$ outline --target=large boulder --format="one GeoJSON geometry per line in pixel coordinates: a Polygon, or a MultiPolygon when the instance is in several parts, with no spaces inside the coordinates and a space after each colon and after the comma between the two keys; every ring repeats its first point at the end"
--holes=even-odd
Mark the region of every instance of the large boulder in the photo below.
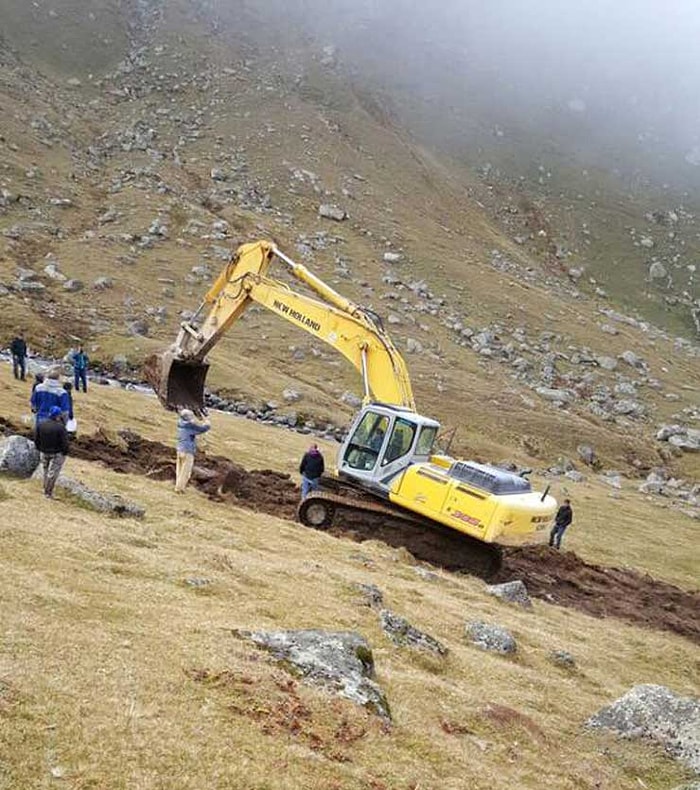
{"type": "Polygon", "coordinates": [[[400,646],[405,646],[433,653],[442,656],[447,655],[448,649],[433,637],[417,629],[401,616],[387,609],[383,609],[380,613],[380,621],[382,629],[393,642],[400,646]]]}
{"type": "Polygon", "coordinates": [[[6,438],[0,439],[0,473],[21,478],[30,478],[40,463],[40,456],[32,440],[18,435],[12,435],[6,438]]]}
{"type": "Polygon", "coordinates": [[[517,644],[512,634],[503,627],[478,621],[474,621],[467,624],[466,629],[467,637],[471,643],[484,650],[505,655],[515,653],[517,649],[517,644]]]}
{"type": "Polygon", "coordinates": [[[266,649],[288,669],[302,676],[306,681],[323,687],[373,711],[386,720],[391,720],[388,702],[383,692],[374,680],[374,661],[371,648],[362,636],[354,632],[331,632],[319,630],[300,630],[296,631],[256,632],[239,632],[239,635],[266,649]]]}
{"type": "Polygon", "coordinates": [[[586,726],[590,728],[611,730],[623,737],[631,739],[647,739],[662,745],[669,754],[696,772],[700,774],[700,699],[679,697],[667,688],[659,685],[640,685],[634,687],[624,696],[602,709],[587,721],[586,726]]]}
{"type": "MultiPolygon", "coordinates": [[[[62,491],[85,507],[94,511],[124,518],[143,518],[146,510],[140,505],[132,501],[125,499],[119,495],[99,492],[74,479],[60,475],[56,483],[56,489],[62,491]]],[[[34,474],[35,479],[42,479],[43,472],[38,467],[34,474]]]]}
{"type": "Polygon", "coordinates": [[[684,436],[683,434],[676,434],[668,438],[668,443],[686,452],[700,452],[700,430],[688,428],[684,436]]]}

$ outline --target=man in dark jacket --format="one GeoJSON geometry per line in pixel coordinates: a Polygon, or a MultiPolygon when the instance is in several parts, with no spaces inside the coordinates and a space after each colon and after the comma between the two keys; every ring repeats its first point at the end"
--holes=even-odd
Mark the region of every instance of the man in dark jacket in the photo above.
{"type": "Polygon", "coordinates": [[[312,490],[317,490],[319,485],[319,481],[324,471],[324,460],[322,455],[316,444],[313,444],[303,457],[300,464],[299,470],[302,476],[301,489],[301,493],[302,499],[305,499],[312,490]]]}
{"type": "Polygon", "coordinates": [[[63,420],[63,412],[59,406],[52,406],[49,413],[49,418],[38,424],[35,437],[35,444],[41,455],[44,477],[44,497],[52,498],[55,485],[69,450],[68,435],[63,420]]]}
{"type": "Polygon", "coordinates": [[[572,522],[573,514],[569,499],[565,499],[561,507],[559,508],[555,518],[555,524],[550,533],[549,545],[554,547],[560,549],[563,535],[567,528],[572,522]]]}
{"type": "Polygon", "coordinates": [[[89,364],[89,358],[82,345],[79,345],[78,350],[72,354],[72,362],[74,370],[74,384],[76,392],[80,392],[81,382],[83,388],[83,392],[87,393],[87,372],[89,364]]]}
{"type": "Polygon", "coordinates": [[[26,377],[26,369],[27,345],[23,333],[19,333],[12,341],[10,345],[10,349],[12,357],[13,367],[13,371],[15,379],[20,379],[24,381],[26,377]]]}

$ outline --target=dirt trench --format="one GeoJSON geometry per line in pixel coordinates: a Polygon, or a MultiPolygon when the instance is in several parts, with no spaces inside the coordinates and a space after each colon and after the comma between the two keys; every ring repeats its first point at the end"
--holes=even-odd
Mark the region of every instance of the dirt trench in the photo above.
{"type": "MultiPolygon", "coordinates": [[[[614,617],[636,625],[676,633],[700,644],[700,591],[687,591],[631,569],[605,567],[587,563],[572,552],[561,553],[544,546],[504,550],[502,567],[489,582],[503,582],[520,578],[526,584],[531,596],[559,605],[575,609],[596,617],[614,617]]],[[[287,519],[294,520],[300,491],[289,475],[273,470],[247,470],[224,457],[199,453],[195,462],[192,483],[212,500],[232,504],[287,519]]],[[[123,431],[113,436],[98,432],[90,436],[79,436],[72,443],[72,456],[101,464],[116,472],[141,475],[154,480],[174,480],[174,451],[171,447],[145,439],[134,433],[123,431]]],[[[465,569],[460,560],[460,538],[437,531],[434,535],[412,532],[411,527],[400,519],[355,516],[333,526],[331,534],[361,542],[372,539],[405,548],[419,560],[456,572],[465,569]]],[[[0,432],[29,434],[27,428],[0,418],[0,432]]]]}

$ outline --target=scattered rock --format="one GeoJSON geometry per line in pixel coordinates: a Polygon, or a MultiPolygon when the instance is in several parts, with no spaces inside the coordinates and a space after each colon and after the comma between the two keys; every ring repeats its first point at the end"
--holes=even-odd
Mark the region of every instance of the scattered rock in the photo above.
{"type": "Polygon", "coordinates": [[[431,636],[420,631],[413,626],[403,617],[386,609],[382,609],[380,613],[380,621],[382,629],[395,644],[427,651],[442,656],[447,654],[447,648],[431,636]]]}
{"type": "Polygon", "coordinates": [[[63,290],[69,292],[77,292],[83,290],[84,286],[83,282],[77,279],[70,279],[65,282],[63,286],[63,290]]]}
{"type": "Polygon", "coordinates": [[[341,402],[354,408],[359,408],[362,404],[362,399],[357,396],[353,393],[349,391],[343,393],[340,399],[341,402]]]}
{"type": "Polygon", "coordinates": [[[423,352],[423,347],[421,343],[417,340],[413,338],[409,337],[406,341],[406,349],[408,353],[414,353],[419,354],[423,352]]]}
{"type": "Polygon", "coordinates": [[[566,390],[543,387],[537,387],[536,392],[543,398],[559,405],[564,405],[570,403],[573,399],[572,394],[566,390]]]}
{"type": "Polygon", "coordinates": [[[466,629],[467,638],[475,645],[481,649],[506,655],[515,653],[517,649],[516,641],[509,631],[500,626],[477,621],[474,621],[467,624],[466,629]]]}
{"type": "Polygon", "coordinates": [[[574,669],[576,666],[576,662],[574,656],[567,651],[558,649],[550,651],[547,657],[550,662],[556,666],[567,669],[574,669]]]}
{"type": "Polygon", "coordinates": [[[649,278],[652,280],[664,279],[669,275],[664,265],[657,260],[650,265],[649,270],[649,278]]]}
{"type": "MultiPolygon", "coordinates": [[[[76,499],[81,505],[98,512],[125,518],[135,518],[139,519],[145,517],[145,509],[141,506],[116,494],[108,494],[97,492],[79,481],[60,475],[56,483],[56,488],[65,492],[71,497],[76,499]]],[[[41,479],[43,472],[39,467],[34,472],[35,479],[41,479]]]]}
{"type": "Polygon", "coordinates": [[[509,603],[517,604],[523,608],[529,609],[532,608],[532,602],[528,594],[527,588],[523,581],[519,580],[515,580],[509,582],[492,585],[488,585],[486,589],[487,593],[509,603]]]}
{"type": "Polygon", "coordinates": [[[293,403],[301,400],[302,396],[299,392],[291,388],[288,388],[283,391],[282,395],[285,402],[289,403],[293,403]]]}
{"type": "Polygon", "coordinates": [[[607,356],[598,356],[595,360],[599,367],[609,371],[614,371],[617,367],[617,361],[615,358],[607,356]]]}
{"type": "Polygon", "coordinates": [[[383,593],[376,585],[359,583],[356,586],[363,598],[363,602],[369,607],[377,609],[383,607],[383,593]]]}
{"type": "Polygon", "coordinates": [[[241,636],[268,650],[274,658],[310,682],[321,686],[375,712],[387,721],[391,719],[388,702],[384,694],[374,680],[374,661],[371,648],[362,636],[354,632],[330,632],[318,630],[302,630],[298,631],[256,632],[238,632],[241,636]]]}
{"type": "Polygon", "coordinates": [[[339,206],[331,204],[323,204],[319,206],[318,213],[320,217],[340,222],[346,220],[348,216],[347,212],[339,206]]]}
{"type": "Polygon", "coordinates": [[[683,434],[676,434],[668,438],[668,443],[680,449],[685,452],[700,452],[700,429],[689,429],[683,434]]]}
{"type": "Polygon", "coordinates": [[[35,446],[33,441],[25,437],[17,435],[13,435],[0,440],[0,473],[21,478],[30,478],[38,467],[40,460],[40,455],[35,446]]]}
{"type": "Polygon", "coordinates": [[[393,264],[397,263],[401,261],[402,257],[400,253],[390,252],[385,252],[383,255],[383,260],[385,263],[389,263],[393,264]]]}
{"type": "Polygon", "coordinates": [[[590,728],[611,730],[625,738],[653,740],[663,746],[667,752],[696,772],[700,773],[700,700],[680,697],[664,686],[648,684],[635,686],[624,696],[602,709],[587,721],[586,726],[590,728]]]}
{"type": "Polygon", "coordinates": [[[110,277],[104,276],[96,279],[93,283],[93,288],[97,290],[105,290],[109,289],[113,287],[113,281],[110,277]]]}
{"type": "Polygon", "coordinates": [[[582,461],[589,466],[593,467],[597,466],[598,462],[594,449],[588,445],[579,445],[577,448],[577,453],[582,461]]]}
{"type": "Polygon", "coordinates": [[[128,323],[127,328],[128,332],[132,335],[141,336],[148,336],[149,332],[149,325],[145,320],[141,319],[137,319],[128,323]]]}

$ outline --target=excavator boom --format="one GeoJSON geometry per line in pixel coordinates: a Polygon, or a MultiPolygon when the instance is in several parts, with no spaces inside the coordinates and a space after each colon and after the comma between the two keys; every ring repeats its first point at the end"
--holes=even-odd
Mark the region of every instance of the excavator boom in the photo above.
{"type": "Polygon", "coordinates": [[[379,402],[415,409],[410,379],[403,359],[384,330],[377,315],[342,296],[300,264],[293,261],[268,242],[261,241],[241,246],[209,290],[193,319],[182,324],[175,344],[164,354],[149,359],[146,364],[146,374],[164,406],[174,409],[186,407],[200,413],[204,406],[204,388],[208,365],[205,360],[207,354],[250,305],[258,304],[328,344],[345,356],[362,375],[364,386],[364,403],[379,402]],[[296,292],[287,285],[268,276],[267,272],[275,256],[285,264],[294,277],[309,287],[320,299],[296,292]]]}

